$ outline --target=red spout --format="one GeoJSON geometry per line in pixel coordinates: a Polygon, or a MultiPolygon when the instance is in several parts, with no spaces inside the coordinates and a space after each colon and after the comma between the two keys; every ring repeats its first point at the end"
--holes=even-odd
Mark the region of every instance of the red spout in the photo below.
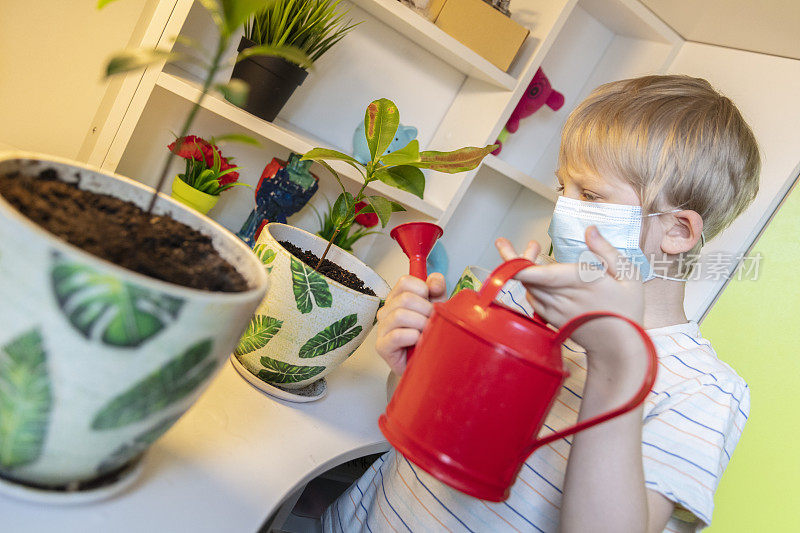
{"type": "Polygon", "coordinates": [[[427,269],[426,264],[427,258],[435,243],[443,234],[442,228],[433,223],[421,222],[412,222],[397,226],[390,232],[390,236],[397,241],[403,251],[410,258],[410,274],[424,281],[427,277],[427,269]]]}

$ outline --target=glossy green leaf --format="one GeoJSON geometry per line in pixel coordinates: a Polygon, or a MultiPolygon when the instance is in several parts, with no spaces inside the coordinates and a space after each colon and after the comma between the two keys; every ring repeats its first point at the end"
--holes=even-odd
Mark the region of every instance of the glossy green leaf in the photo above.
{"type": "Polygon", "coordinates": [[[342,226],[348,226],[353,223],[355,216],[355,202],[353,196],[348,192],[344,192],[338,196],[331,209],[331,217],[335,228],[342,226]]]}
{"type": "Polygon", "coordinates": [[[257,11],[270,3],[264,0],[219,0],[221,3],[225,21],[229,35],[235,33],[246,21],[249,17],[257,11]]]}
{"type": "MultiPolygon", "coordinates": [[[[367,200],[372,208],[371,210],[377,214],[381,222],[382,227],[386,227],[393,212],[405,211],[405,209],[402,205],[379,196],[367,196],[367,200]]],[[[365,210],[361,212],[369,212],[365,210]]]]}
{"type": "Polygon", "coordinates": [[[266,357],[261,357],[261,363],[265,368],[259,371],[257,376],[262,380],[273,383],[296,383],[313,377],[325,370],[326,366],[301,366],[289,364],[266,357]]]}
{"type": "Polygon", "coordinates": [[[113,471],[121,467],[144,452],[159,438],[171,428],[180,417],[180,415],[169,417],[155,424],[150,428],[138,435],[130,442],[124,444],[118,448],[102,461],[96,469],[97,473],[102,475],[113,471]]]}
{"type": "Polygon", "coordinates": [[[211,339],[206,339],[193,345],[180,355],[170,360],[122,393],[112,399],[94,417],[91,427],[97,430],[106,430],[119,428],[145,419],[167,408],[191,394],[210,377],[217,365],[217,361],[209,357],[213,343],[211,339]]]}
{"type": "Polygon", "coordinates": [[[305,69],[310,69],[312,65],[311,59],[297,47],[284,45],[280,46],[266,45],[258,45],[242,50],[237,57],[236,61],[239,62],[249,57],[256,56],[271,56],[280,57],[305,69]]]}
{"type": "Polygon", "coordinates": [[[332,324],[315,335],[310,339],[299,349],[299,358],[311,358],[320,356],[345,345],[359,335],[363,328],[357,324],[358,319],[357,314],[351,314],[332,324]]]}
{"type": "Polygon", "coordinates": [[[37,328],[15,338],[0,348],[0,466],[7,468],[31,463],[38,459],[42,451],[47,432],[49,417],[53,402],[53,397],[41,335],[37,328]]]}
{"type": "Polygon", "coordinates": [[[52,286],[59,307],[71,324],[87,339],[100,337],[103,343],[115,346],[136,347],[154,336],[176,320],[184,300],[122,281],[117,276],[100,272],[86,265],[56,258],[51,273],[52,286]]]}
{"type": "Polygon", "coordinates": [[[306,314],[312,311],[315,304],[319,307],[326,308],[331,307],[333,299],[327,282],[323,276],[306,265],[301,261],[291,256],[290,268],[292,275],[293,292],[295,297],[297,308],[301,313],[306,314]]]}
{"type": "Polygon", "coordinates": [[[320,148],[313,148],[313,149],[304,154],[301,160],[313,160],[317,161],[322,160],[337,160],[344,161],[355,164],[360,164],[356,159],[349,155],[332,149],[320,148]]]}
{"type": "MultiPolygon", "coordinates": [[[[237,133],[233,133],[224,135],[212,138],[213,144],[224,142],[233,142],[255,146],[260,146],[260,142],[256,139],[248,135],[237,133]]],[[[228,160],[231,161],[232,157],[228,157],[228,160]]]]}
{"type": "Polygon", "coordinates": [[[169,62],[181,57],[177,54],[169,51],[156,49],[141,49],[135,49],[123,50],[111,58],[107,64],[105,76],[107,77],[122,73],[138,70],[163,61],[169,62]]]}
{"type": "Polygon", "coordinates": [[[490,145],[482,148],[472,147],[467,147],[457,150],[449,152],[426,151],[420,152],[420,162],[410,164],[416,167],[430,169],[441,172],[450,173],[457,173],[471,170],[477,167],[486,155],[490,154],[498,145],[490,145]]]}
{"type": "Polygon", "coordinates": [[[389,166],[406,165],[412,163],[419,162],[420,158],[419,145],[418,141],[415,139],[408,143],[405,147],[390,153],[381,156],[380,160],[384,165],[389,166]]]}
{"type": "Polygon", "coordinates": [[[243,355],[255,351],[264,347],[280,330],[284,321],[265,315],[256,315],[250,322],[239,342],[234,352],[235,355],[243,355]]]}
{"type": "Polygon", "coordinates": [[[380,99],[372,102],[368,105],[365,115],[365,135],[371,156],[371,160],[375,162],[382,156],[393,140],[400,123],[399,116],[399,112],[395,104],[391,101],[387,99],[380,99]]]}
{"type": "Polygon", "coordinates": [[[382,168],[375,172],[374,177],[383,182],[389,185],[411,193],[423,199],[425,186],[425,177],[421,170],[415,166],[405,165],[399,166],[382,168]]]}
{"type": "MultiPolygon", "coordinates": [[[[234,105],[240,107],[244,107],[246,104],[250,89],[249,84],[239,79],[234,78],[225,83],[215,85],[214,88],[222,94],[224,98],[234,105]]],[[[221,140],[218,138],[214,140],[221,140]]]]}

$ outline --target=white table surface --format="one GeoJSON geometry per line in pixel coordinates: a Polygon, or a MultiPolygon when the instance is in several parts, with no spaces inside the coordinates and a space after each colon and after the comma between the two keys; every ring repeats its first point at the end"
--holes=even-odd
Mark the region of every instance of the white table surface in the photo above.
{"type": "Polygon", "coordinates": [[[347,460],[388,449],[388,445],[377,427],[377,419],[387,403],[385,386],[388,368],[374,352],[374,330],[355,354],[328,376],[328,396],[315,402],[298,404],[273,399],[249,385],[228,361],[198,401],[145,455],[142,475],[132,487],[112,499],[92,504],[72,506],[25,503],[0,494],[0,532],[150,532],[255,532],[288,495],[317,475],[347,460]]]}

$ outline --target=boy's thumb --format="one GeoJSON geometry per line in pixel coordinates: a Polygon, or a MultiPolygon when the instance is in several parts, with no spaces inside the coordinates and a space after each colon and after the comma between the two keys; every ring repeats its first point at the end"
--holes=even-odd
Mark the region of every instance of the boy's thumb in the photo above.
{"type": "Polygon", "coordinates": [[[620,266],[625,260],[624,256],[606,240],[604,239],[595,226],[591,226],[586,229],[585,237],[588,248],[603,261],[609,273],[614,277],[618,277],[620,266]]]}
{"type": "Polygon", "coordinates": [[[428,286],[429,295],[429,299],[433,300],[441,298],[446,293],[446,283],[443,274],[436,272],[429,275],[426,282],[428,286]]]}

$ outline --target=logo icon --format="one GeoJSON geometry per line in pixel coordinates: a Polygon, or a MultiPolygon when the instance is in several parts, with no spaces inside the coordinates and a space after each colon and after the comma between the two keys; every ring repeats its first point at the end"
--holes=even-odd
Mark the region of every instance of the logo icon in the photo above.
{"type": "Polygon", "coordinates": [[[601,279],[604,275],[607,269],[606,267],[595,254],[588,250],[584,250],[579,256],[578,259],[579,279],[584,282],[590,283],[601,279]]]}

